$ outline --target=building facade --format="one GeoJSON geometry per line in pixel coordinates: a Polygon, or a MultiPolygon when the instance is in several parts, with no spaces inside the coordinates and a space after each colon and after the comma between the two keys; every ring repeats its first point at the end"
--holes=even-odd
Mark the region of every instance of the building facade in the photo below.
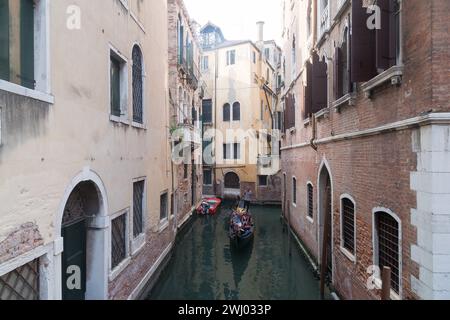
{"type": "Polygon", "coordinates": [[[175,234],[170,215],[171,181],[171,147],[169,143],[168,52],[168,9],[166,1],[111,0],[107,1],[77,1],[77,6],[70,1],[29,0],[17,1],[1,0],[0,5],[0,203],[0,299],[134,299],[140,296],[171,248],[175,234]]]}
{"type": "Polygon", "coordinates": [[[173,154],[173,187],[174,191],[172,201],[177,223],[180,227],[188,219],[201,200],[203,176],[202,166],[201,121],[201,104],[206,85],[202,82],[199,66],[202,50],[199,43],[195,20],[191,20],[183,2],[179,0],[168,0],[169,56],[170,123],[171,139],[173,154]]]}
{"type": "MultiPolygon", "coordinates": [[[[248,40],[229,41],[225,39],[219,27],[209,23],[201,29],[201,41],[204,52],[201,63],[201,69],[207,88],[203,101],[204,164],[204,194],[234,199],[249,189],[253,192],[253,200],[260,203],[279,202],[281,197],[281,180],[279,166],[279,146],[277,137],[273,138],[276,112],[278,101],[276,84],[278,65],[267,60],[263,54],[265,46],[263,39],[263,23],[258,23],[259,40],[256,44],[248,40]]],[[[268,42],[267,46],[274,56],[280,51],[276,45],[268,42]]]]}
{"type": "Polygon", "coordinates": [[[329,282],[343,299],[379,299],[383,266],[391,269],[391,299],[450,299],[450,255],[448,243],[450,231],[450,153],[449,54],[448,15],[450,3],[444,0],[372,1],[307,1],[285,0],[283,6],[283,68],[285,86],[281,92],[284,112],[284,136],[282,144],[283,198],[284,213],[299,237],[319,264],[327,267],[329,282]]]}

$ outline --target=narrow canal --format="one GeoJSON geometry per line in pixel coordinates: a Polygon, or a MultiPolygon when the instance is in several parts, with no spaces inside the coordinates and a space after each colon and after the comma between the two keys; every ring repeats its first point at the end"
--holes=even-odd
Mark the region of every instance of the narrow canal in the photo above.
{"type": "Polygon", "coordinates": [[[152,300],[314,300],[320,298],[318,279],[314,277],[313,272],[292,238],[291,243],[291,257],[289,253],[288,237],[280,219],[281,211],[280,207],[260,207],[256,206],[252,208],[256,230],[254,241],[246,248],[239,250],[233,248],[230,244],[227,233],[230,210],[230,204],[224,204],[218,215],[214,217],[196,217],[179,238],[171,260],[148,298],[152,300]]]}

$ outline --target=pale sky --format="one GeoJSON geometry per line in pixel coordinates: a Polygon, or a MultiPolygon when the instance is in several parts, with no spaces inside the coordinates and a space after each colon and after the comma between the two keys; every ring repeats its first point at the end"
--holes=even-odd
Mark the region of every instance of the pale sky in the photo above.
{"type": "Polygon", "coordinates": [[[221,28],[227,40],[246,40],[250,39],[256,42],[257,34],[256,22],[261,20],[265,22],[265,31],[264,40],[276,40],[279,45],[282,31],[281,20],[282,11],[281,0],[184,0],[191,18],[195,20],[203,26],[206,22],[210,21],[221,28]]]}

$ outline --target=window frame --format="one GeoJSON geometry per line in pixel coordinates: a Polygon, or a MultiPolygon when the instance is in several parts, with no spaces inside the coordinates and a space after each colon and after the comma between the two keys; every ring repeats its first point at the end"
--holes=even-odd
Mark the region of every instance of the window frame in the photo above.
{"type": "Polygon", "coordinates": [[[108,80],[108,92],[109,90],[108,99],[108,108],[111,122],[119,122],[124,124],[129,125],[130,123],[128,119],[128,59],[120,53],[120,51],[112,45],[110,43],[108,51],[108,80]],[[120,96],[119,100],[120,100],[121,115],[117,116],[112,114],[111,97],[111,61],[114,57],[120,64],[120,75],[119,73],[120,90],[119,94],[120,96]]]}
{"type": "Polygon", "coordinates": [[[18,84],[6,80],[0,79],[0,90],[47,103],[50,104],[55,104],[55,99],[51,92],[51,72],[50,68],[51,64],[50,47],[50,0],[39,0],[34,3],[34,56],[34,73],[35,87],[34,89],[30,89],[18,84]]]}
{"type": "Polygon", "coordinates": [[[294,176],[293,176],[291,181],[292,185],[291,183],[292,195],[291,193],[292,199],[292,205],[295,207],[297,207],[297,200],[298,186],[297,182],[298,182],[297,178],[294,176]]]}
{"type": "Polygon", "coordinates": [[[203,185],[205,186],[209,186],[207,187],[213,186],[213,175],[212,177],[213,170],[211,169],[203,169],[203,185]],[[211,179],[210,178],[210,183],[206,183],[205,180],[206,177],[205,172],[208,171],[209,171],[211,175],[210,177],[211,179]]]}
{"type": "Polygon", "coordinates": [[[306,217],[309,222],[314,223],[315,219],[314,218],[314,184],[310,181],[308,181],[306,185],[306,198],[307,208],[306,217]],[[310,187],[311,189],[312,195],[310,195],[310,187]],[[310,212],[312,212],[312,216],[311,217],[310,212]],[[310,200],[310,199],[312,199],[312,204],[310,200]]]}
{"type": "Polygon", "coordinates": [[[120,211],[110,216],[110,229],[109,233],[110,237],[109,241],[110,245],[109,262],[109,280],[112,281],[128,266],[131,260],[130,253],[130,234],[129,230],[130,226],[129,215],[130,209],[128,208],[120,211]],[[126,223],[125,230],[125,257],[117,266],[113,267],[112,264],[112,229],[113,221],[125,214],[125,225],[126,223]]]}
{"type": "Polygon", "coordinates": [[[258,186],[264,188],[268,187],[269,185],[269,176],[267,175],[258,175],[258,186]],[[262,178],[265,177],[265,183],[263,184],[261,184],[261,180],[260,179],[262,178]]]}
{"type": "Polygon", "coordinates": [[[146,129],[147,125],[146,120],[146,87],[147,85],[146,80],[147,76],[146,72],[144,54],[141,46],[139,43],[135,43],[132,48],[131,61],[132,63],[131,67],[132,71],[132,86],[131,90],[132,90],[131,96],[133,101],[132,102],[132,126],[143,129],[146,129]],[[134,121],[134,79],[133,75],[134,69],[134,65],[133,54],[134,48],[138,48],[140,53],[141,63],[141,81],[142,89],[141,87],[142,93],[141,91],[142,97],[142,123],[134,121]]]}
{"type": "MultiPolygon", "coordinates": [[[[378,238],[377,221],[376,217],[377,213],[385,213],[389,215],[397,221],[398,225],[399,235],[398,233],[399,245],[398,243],[399,251],[399,276],[399,294],[392,289],[391,290],[391,300],[401,300],[403,293],[403,251],[402,244],[403,246],[402,235],[402,222],[398,215],[391,210],[387,208],[381,207],[377,207],[372,210],[372,230],[373,266],[378,267],[379,265],[378,248],[378,238]]],[[[381,269],[379,274],[375,273],[375,286],[379,289],[383,288],[382,287],[381,269]]]]}
{"type": "Polygon", "coordinates": [[[227,50],[226,53],[226,65],[228,66],[235,65],[236,63],[236,50],[234,49],[230,50],[227,50]]]}
{"type": "Polygon", "coordinates": [[[146,233],[148,218],[147,216],[148,212],[148,208],[147,199],[148,201],[147,193],[148,183],[146,177],[142,177],[133,179],[132,184],[132,196],[130,224],[130,228],[133,232],[131,236],[131,251],[132,255],[136,254],[142,247],[145,243],[146,237],[146,233]],[[134,185],[142,181],[144,185],[143,189],[142,204],[142,231],[139,235],[135,236],[134,233],[134,214],[135,216],[134,207],[134,185]]]}
{"type": "Polygon", "coordinates": [[[223,143],[223,147],[222,152],[223,152],[222,157],[224,161],[232,161],[241,160],[241,144],[236,142],[232,142],[230,143],[223,143]],[[237,149],[237,154],[236,152],[237,149]]]}
{"type": "Polygon", "coordinates": [[[169,208],[169,191],[167,190],[160,192],[159,203],[159,214],[160,212],[159,219],[159,231],[161,232],[168,226],[169,220],[169,213],[170,215],[169,208]],[[164,195],[166,198],[166,210],[165,217],[163,217],[161,216],[162,210],[162,202],[164,195]]]}
{"type": "Polygon", "coordinates": [[[354,263],[358,262],[356,258],[357,254],[357,213],[356,208],[357,210],[356,202],[352,196],[348,194],[343,194],[340,198],[340,250],[348,259],[354,263]],[[353,204],[354,230],[354,240],[353,238],[354,246],[354,253],[350,252],[345,246],[344,239],[344,208],[343,203],[345,199],[349,200],[353,204]]]}

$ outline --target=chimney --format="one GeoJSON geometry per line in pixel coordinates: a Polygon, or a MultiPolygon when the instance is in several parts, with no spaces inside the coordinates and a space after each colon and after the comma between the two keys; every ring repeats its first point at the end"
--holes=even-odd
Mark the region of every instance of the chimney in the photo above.
{"type": "Polygon", "coordinates": [[[264,21],[260,21],[256,23],[257,25],[257,46],[261,49],[263,48],[264,42],[264,26],[265,22],[264,21]]]}

